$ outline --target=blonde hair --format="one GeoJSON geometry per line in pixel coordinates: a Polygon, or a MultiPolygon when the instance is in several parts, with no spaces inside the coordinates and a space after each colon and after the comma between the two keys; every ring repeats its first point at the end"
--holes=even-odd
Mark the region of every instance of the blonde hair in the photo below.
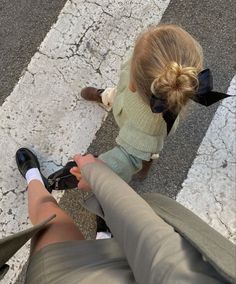
{"type": "Polygon", "coordinates": [[[202,49],[199,43],[187,32],[178,26],[174,25],[161,25],[154,28],[152,28],[140,35],[136,42],[131,63],[131,81],[139,93],[146,96],[151,96],[152,94],[163,98],[167,103],[168,108],[173,111],[179,111],[193,95],[198,85],[198,73],[203,69],[203,58],[202,49]]]}

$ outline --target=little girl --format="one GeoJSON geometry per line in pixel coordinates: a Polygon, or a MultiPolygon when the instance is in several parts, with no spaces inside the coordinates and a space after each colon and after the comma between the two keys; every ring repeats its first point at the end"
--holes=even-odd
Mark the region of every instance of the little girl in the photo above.
{"type": "Polygon", "coordinates": [[[195,94],[198,86],[198,74],[203,70],[203,55],[201,46],[191,35],[181,28],[175,25],[160,25],[150,29],[139,36],[135,44],[134,50],[130,59],[124,62],[121,66],[120,78],[117,87],[105,89],[98,89],[91,87],[84,88],[81,92],[81,96],[86,100],[95,101],[102,103],[108,108],[112,108],[113,114],[116,122],[120,128],[118,137],[116,138],[117,146],[111,150],[99,156],[110,168],[126,181],[130,181],[133,175],[141,170],[144,165],[144,172],[149,166],[152,159],[158,158],[159,154],[163,147],[165,139],[169,133],[173,133],[176,129],[178,125],[178,114],[180,111],[195,94]]]}
{"type": "MultiPolygon", "coordinates": [[[[203,58],[202,49],[198,42],[189,34],[181,28],[175,25],[159,25],[141,34],[137,40],[131,58],[122,64],[119,82],[116,88],[98,89],[91,87],[84,88],[81,92],[81,96],[87,100],[103,103],[107,109],[112,109],[115,120],[120,129],[116,139],[117,145],[111,150],[100,155],[99,159],[103,161],[116,173],[128,183],[134,174],[141,171],[145,175],[149,168],[152,160],[158,158],[159,154],[162,149],[167,135],[174,132],[179,124],[178,114],[190,99],[207,106],[228,96],[225,94],[212,92],[213,84],[210,69],[203,70],[203,58]]],[[[81,179],[78,187],[83,188],[87,186],[74,162],[69,162],[65,167],[53,174],[48,178],[51,189],[67,189],[76,187],[77,179],[81,179]]],[[[110,232],[105,223],[98,219],[98,232],[110,232]]]]}

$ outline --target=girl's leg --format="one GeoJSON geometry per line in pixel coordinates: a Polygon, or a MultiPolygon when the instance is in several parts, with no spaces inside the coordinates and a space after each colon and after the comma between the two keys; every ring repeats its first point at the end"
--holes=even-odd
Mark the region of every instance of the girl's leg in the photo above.
{"type": "Polygon", "coordinates": [[[73,221],[58,205],[56,201],[53,197],[47,190],[41,182],[37,180],[32,180],[28,186],[28,205],[29,215],[30,219],[33,224],[37,224],[44,220],[51,215],[56,214],[56,218],[51,221],[46,229],[40,232],[32,239],[31,248],[31,254],[33,254],[49,244],[60,242],[78,240],[85,240],[82,234],[73,221]]]}
{"type": "Polygon", "coordinates": [[[137,180],[142,181],[146,179],[148,174],[153,162],[153,160],[148,161],[144,161],[143,159],[142,164],[142,169],[138,172],[135,174],[134,178],[137,180]]]}

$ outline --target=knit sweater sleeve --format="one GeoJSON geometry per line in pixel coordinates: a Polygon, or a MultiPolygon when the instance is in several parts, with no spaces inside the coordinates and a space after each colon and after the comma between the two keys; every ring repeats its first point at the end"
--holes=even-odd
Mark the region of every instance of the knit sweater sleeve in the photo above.
{"type": "Polygon", "coordinates": [[[119,81],[117,87],[117,93],[120,94],[126,89],[129,83],[130,78],[129,77],[130,68],[131,60],[131,55],[123,62],[122,63],[120,68],[120,72],[119,81]]]}

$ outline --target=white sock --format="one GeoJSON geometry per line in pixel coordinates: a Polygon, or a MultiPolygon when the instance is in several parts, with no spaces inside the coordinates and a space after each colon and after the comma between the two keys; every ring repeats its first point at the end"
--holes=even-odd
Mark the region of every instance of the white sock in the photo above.
{"type": "Polygon", "coordinates": [[[96,239],[107,239],[111,238],[111,233],[109,232],[97,232],[96,239]]]}
{"type": "Polygon", "coordinates": [[[43,185],[44,183],[42,179],[41,175],[38,169],[39,168],[31,168],[31,169],[27,171],[25,177],[27,181],[27,185],[28,184],[33,180],[37,180],[41,182],[43,185]]]}

